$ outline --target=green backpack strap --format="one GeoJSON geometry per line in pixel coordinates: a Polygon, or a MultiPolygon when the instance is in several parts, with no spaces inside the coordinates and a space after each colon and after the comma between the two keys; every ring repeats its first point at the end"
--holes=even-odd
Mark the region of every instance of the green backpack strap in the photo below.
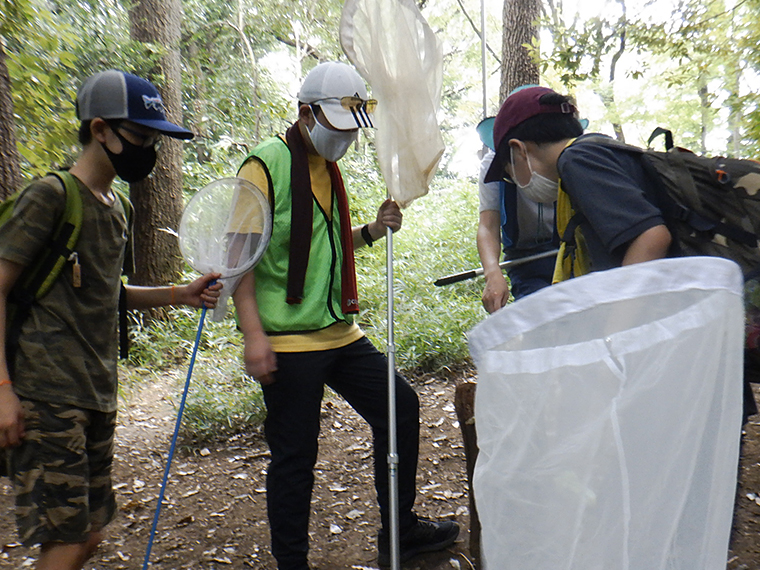
{"type": "MultiPolygon", "coordinates": [[[[65,205],[63,214],[59,219],[48,243],[39,258],[23,271],[9,298],[13,302],[8,305],[6,336],[6,353],[9,369],[12,371],[22,325],[28,316],[35,301],[43,297],[50,289],[66,263],[71,257],[81,229],[82,221],[82,201],[77,180],[67,171],[59,171],[50,174],[57,177],[62,184],[65,196],[65,205]]],[[[4,222],[11,214],[20,191],[3,203],[0,209],[0,224],[4,222]]]]}
{"type": "Polygon", "coordinates": [[[118,198],[121,202],[123,208],[127,219],[128,226],[131,233],[132,226],[132,222],[134,209],[129,198],[125,194],[118,190],[114,189],[114,192],[118,198]]]}
{"type": "Polygon", "coordinates": [[[63,186],[66,200],[63,214],[59,220],[49,242],[47,252],[35,263],[29,269],[26,278],[22,280],[21,288],[15,292],[21,302],[38,300],[48,293],[66,263],[75,255],[74,248],[80,234],[82,223],[82,201],[78,181],[66,170],[49,173],[58,178],[63,186]]]}

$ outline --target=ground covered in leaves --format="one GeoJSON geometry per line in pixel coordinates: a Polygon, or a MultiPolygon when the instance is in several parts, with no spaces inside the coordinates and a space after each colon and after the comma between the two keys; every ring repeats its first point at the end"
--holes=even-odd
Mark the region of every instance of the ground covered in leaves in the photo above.
{"type": "MultiPolygon", "coordinates": [[[[175,455],[150,560],[152,568],[163,570],[186,569],[275,569],[275,564],[268,552],[269,537],[265,513],[264,473],[269,454],[261,434],[249,434],[211,445],[182,448],[175,455]]],[[[379,518],[374,498],[370,433],[359,417],[338,398],[329,398],[324,406],[322,432],[311,523],[311,564],[318,570],[376,569],[376,534],[379,518]]],[[[122,409],[117,436],[115,483],[120,509],[118,519],[107,528],[107,538],[87,568],[125,570],[142,569],[176,414],[172,402],[182,381],[169,373],[163,386],[150,385],[128,399],[122,409]]],[[[465,530],[449,551],[415,559],[403,567],[408,570],[471,569],[468,538],[469,514],[463,443],[453,404],[456,383],[473,374],[467,371],[454,375],[416,378],[413,383],[421,398],[422,436],[418,476],[419,486],[418,513],[434,518],[457,520],[465,530]]],[[[760,568],[760,416],[755,416],[747,427],[741,466],[735,525],[727,565],[728,570],[755,570],[760,568]]],[[[12,494],[6,478],[0,481],[0,569],[31,568],[39,551],[16,544],[12,513],[12,494]]]]}

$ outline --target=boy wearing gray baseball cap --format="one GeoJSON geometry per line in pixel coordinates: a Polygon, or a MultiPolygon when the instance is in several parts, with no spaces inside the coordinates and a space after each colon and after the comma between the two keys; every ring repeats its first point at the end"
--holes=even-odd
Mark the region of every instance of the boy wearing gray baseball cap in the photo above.
{"type": "MultiPolygon", "coordinates": [[[[109,70],[90,76],[81,87],[76,100],[82,151],[69,171],[48,175],[28,185],[16,200],[11,218],[0,229],[0,339],[15,338],[10,353],[5,342],[0,342],[0,451],[16,493],[16,517],[21,542],[27,546],[42,544],[37,569],[81,569],[101,540],[102,530],[115,516],[116,507],[111,478],[117,399],[117,318],[123,271],[129,273],[130,227],[125,205],[111,187],[116,175],[131,183],[147,177],[153,168],[161,135],[188,140],[193,133],[166,120],[162,99],[151,82],[121,71],[109,70]],[[78,193],[82,216],[79,236],[49,292],[25,307],[26,318],[8,328],[6,318],[9,301],[15,302],[29,267],[34,267],[45,254],[72,192],[78,193]]],[[[179,304],[214,307],[221,285],[208,286],[219,274],[208,274],[187,285],[164,287],[124,287],[128,309],[140,309],[179,304]]]]}

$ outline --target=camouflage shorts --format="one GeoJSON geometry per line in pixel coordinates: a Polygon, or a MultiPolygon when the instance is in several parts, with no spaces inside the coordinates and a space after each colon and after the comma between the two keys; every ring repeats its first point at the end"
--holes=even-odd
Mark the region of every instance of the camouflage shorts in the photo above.
{"type": "Polygon", "coordinates": [[[116,507],[111,478],[114,445],[113,441],[116,414],[93,411],[70,406],[21,399],[25,414],[26,435],[21,445],[7,450],[8,474],[14,485],[16,496],[16,517],[20,540],[26,546],[56,542],[72,543],[86,541],[91,530],[99,530],[115,517],[116,507]]]}

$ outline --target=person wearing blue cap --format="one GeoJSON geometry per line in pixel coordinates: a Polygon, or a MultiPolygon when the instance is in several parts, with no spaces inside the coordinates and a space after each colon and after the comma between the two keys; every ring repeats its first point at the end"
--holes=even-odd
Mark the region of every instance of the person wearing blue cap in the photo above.
{"type": "MultiPolygon", "coordinates": [[[[123,71],[109,70],[89,76],[78,92],[76,103],[82,151],[68,173],[46,176],[32,183],[17,197],[11,218],[0,227],[0,453],[0,461],[15,487],[18,534],[24,546],[42,545],[36,569],[76,570],[82,568],[101,540],[103,528],[115,517],[116,507],[111,478],[117,403],[118,315],[123,272],[129,273],[131,262],[129,204],[118,198],[111,186],[116,176],[133,183],[147,177],[153,168],[161,135],[188,140],[193,133],[166,120],[162,99],[152,83],[123,71]],[[29,267],[39,262],[67,205],[67,193],[76,191],[80,195],[82,220],[79,236],[67,263],[45,295],[32,303],[24,320],[14,325],[13,352],[6,352],[9,330],[5,321],[10,300],[14,299],[29,267]]],[[[138,309],[181,304],[214,308],[221,284],[208,285],[219,274],[208,274],[187,285],[160,287],[124,286],[127,309],[138,309]]]]}
{"type": "MultiPolygon", "coordinates": [[[[488,117],[479,123],[477,130],[487,150],[482,158],[479,176],[479,221],[477,233],[477,246],[484,273],[485,285],[482,297],[483,306],[488,313],[492,313],[506,305],[511,295],[517,300],[551,284],[554,267],[554,258],[550,256],[513,266],[507,272],[509,279],[508,283],[499,264],[502,252],[506,259],[518,259],[529,255],[556,250],[560,243],[555,227],[555,199],[545,204],[535,200],[505,175],[486,183],[485,179],[495,156],[494,131],[495,117],[488,117]]],[[[510,94],[535,86],[527,85],[513,90],[510,94]]]]}

